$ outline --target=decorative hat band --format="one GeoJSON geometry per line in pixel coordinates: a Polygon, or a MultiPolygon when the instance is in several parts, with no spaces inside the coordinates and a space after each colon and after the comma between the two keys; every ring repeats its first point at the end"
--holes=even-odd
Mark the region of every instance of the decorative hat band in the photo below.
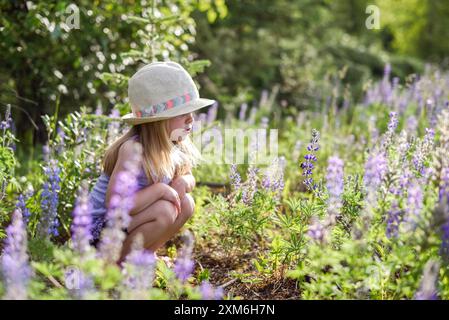
{"type": "Polygon", "coordinates": [[[169,109],[175,108],[184,104],[192,100],[199,98],[198,92],[194,91],[191,91],[183,95],[176,97],[164,102],[158,104],[145,107],[139,111],[136,112],[136,116],[140,118],[143,117],[154,116],[152,115],[158,114],[169,109]]]}

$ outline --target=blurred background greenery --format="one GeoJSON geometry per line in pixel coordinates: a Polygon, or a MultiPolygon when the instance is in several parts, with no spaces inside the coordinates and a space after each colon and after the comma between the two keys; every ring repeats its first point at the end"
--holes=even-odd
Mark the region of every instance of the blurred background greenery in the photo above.
{"type": "Polygon", "coordinates": [[[361,99],[370,79],[381,78],[386,63],[391,63],[394,76],[404,80],[407,75],[422,72],[426,62],[433,63],[444,69],[448,67],[449,37],[449,2],[445,0],[346,0],[342,1],[320,0],[241,1],[233,0],[142,1],[124,0],[80,0],[76,2],[80,18],[80,29],[69,29],[65,21],[71,13],[68,9],[71,1],[20,1],[0,0],[0,103],[2,114],[7,105],[11,104],[16,133],[21,142],[18,154],[28,153],[29,148],[48,140],[41,115],[58,113],[59,118],[84,106],[92,112],[100,109],[107,115],[115,107],[122,113],[129,112],[126,97],[126,79],[144,63],[156,60],[174,60],[188,66],[189,71],[195,74],[203,96],[217,99],[224,108],[219,108],[219,118],[224,118],[227,113],[237,114],[241,103],[255,104],[263,92],[271,92],[285,116],[291,109],[317,108],[334,95],[335,88],[341,88],[338,105],[361,99]],[[369,15],[365,10],[369,4],[376,4],[380,10],[380,29],[367,29],[365,22],[369,15]]]}

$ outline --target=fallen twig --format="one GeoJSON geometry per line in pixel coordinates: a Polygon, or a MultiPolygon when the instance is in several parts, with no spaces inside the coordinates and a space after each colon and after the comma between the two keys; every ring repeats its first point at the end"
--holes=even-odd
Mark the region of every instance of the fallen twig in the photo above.
{"type": "Polygon", "coordinates": [[[219,286],[222,288],[224,288],[230,285],[238,280],[239,279],[235,278],[227,282],[222,285],[219,286]]]}

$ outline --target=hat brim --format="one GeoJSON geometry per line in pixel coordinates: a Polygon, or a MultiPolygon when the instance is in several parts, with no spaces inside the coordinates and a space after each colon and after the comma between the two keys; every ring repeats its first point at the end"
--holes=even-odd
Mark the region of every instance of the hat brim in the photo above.
{"type": "Polygon", "coordinates": [[[202,108],[209,106],[215,103],[216,101],[211,99],[201,98],[197,99],[171,109],[165,111],[153,116],[145,117],[137,117],[132,113],[126,114],[121,118],[123,122],[133,125],[164,120],[168,119],[195,111],[202,108]]]}

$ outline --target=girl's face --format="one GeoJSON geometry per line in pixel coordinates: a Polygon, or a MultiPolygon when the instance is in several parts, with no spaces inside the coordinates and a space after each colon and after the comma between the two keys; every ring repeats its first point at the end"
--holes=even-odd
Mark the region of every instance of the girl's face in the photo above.
{"type": "Polygon", "coordinates": [[[178,142],[184,139],[188,134],[192,132],[192,128],[194,119],[193,117],[193,113],[188,113],[183,115],[182,115],[169,119],[168,122],[169,134],[171,141],[178,141],[178,142]]]}

